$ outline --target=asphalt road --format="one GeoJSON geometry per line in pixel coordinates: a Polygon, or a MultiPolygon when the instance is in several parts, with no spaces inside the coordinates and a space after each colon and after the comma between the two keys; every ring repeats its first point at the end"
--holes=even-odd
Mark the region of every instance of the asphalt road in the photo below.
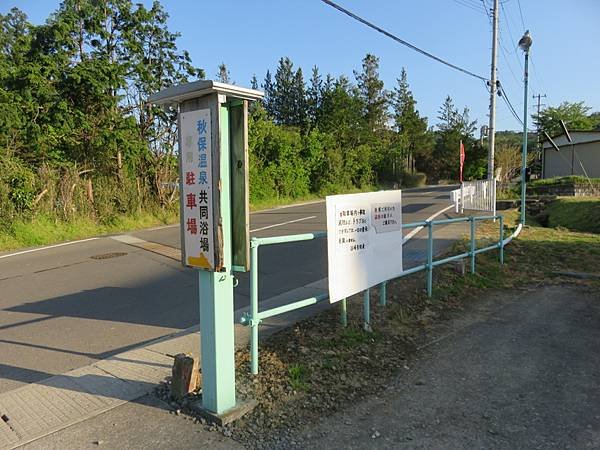
{"type": "MultiPolygon", "coordinates": [[[[195,271],[183,268],[180,263],[170,258],[107,237],[10,256],[0,255],[0,393],[8,390],[86,365],[173,332],[193,326],[198,323],[197,278],[195,271]]],[[[265,247],[260,250],[260,298],[265,299],[326,277],[327,271],[326,240],[318,240],[265,247]]],[[[250,226],[253,236],[268,236],[326,230],[325,203],[320,202],[253,213],[250,226]]],[[[451,187],[428,187],[403,192],[403,219],[405,223],[423,220],[449,205],[448,194],[451,187]]],[[[179,249],[179,227],[174,226],[130,233],[137,238],[179,249]]],[[[406,247],[404,253],[405,268],[424,259],[424,241],[418,234],[406,247]]],[[[464,231],[459,225],[440,229],[435,241],[436,251],[441,251],[464,231]]],[[[235,298],[235,309],[248,306],[248,274],[241,274],[235,298]]]]}

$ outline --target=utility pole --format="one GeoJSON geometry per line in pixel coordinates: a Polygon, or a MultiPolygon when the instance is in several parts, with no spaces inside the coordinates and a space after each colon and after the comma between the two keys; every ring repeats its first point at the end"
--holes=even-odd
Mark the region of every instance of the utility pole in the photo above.
{"type": "Polygon", "coordinates": [[[545,98],[547,94],[538,94],[532,96],[534,100],[535,99],[537,98],[537,119],[538,117],[537,124],[537,144],[538,150],[540,149],[541,135],[541,129],[539,121],[539,117],[541,109],[542,104],[541,102],[541,98],[545,98]]]}
{"type": "Polygon", "coordinates": [[[494,0],[492,15],[493,30],[492,37],[492,59],[491,66],[490,89],[490,108],[488,136],[488,143],[489,147],[488,152],[488,179],[494,178],[494,163],[495,141],[495,123],[497,84],[497,55],[498,33],[499,11],[499,0],[494,0]]]}

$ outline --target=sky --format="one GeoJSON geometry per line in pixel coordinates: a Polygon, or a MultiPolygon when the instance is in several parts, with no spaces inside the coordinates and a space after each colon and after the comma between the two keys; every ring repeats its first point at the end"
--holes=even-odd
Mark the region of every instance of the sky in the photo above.
{"type": "MultiPolygon", "coordinates": [[[[380,57],[380,76],[388,90],[393,89],[404,66],[420,113],[429,118],[429,125],[436,125],[439,108],[448,94],[458,108],[469,107],[471,117],[480,126],[488,123],[489,94],[483,81],[458,72],[409,49],[346,16],[319,0],[221,0],[217,1],[161,0],[169,15],[169,28],[180,33],[179,48],[188,50],[195,65],[204,68],[208,78],[215,78],[221,61],[226,64],[236,84],[249,87],[253,73],[261,83],[268,68],[274,73],[280,57],[288,56],[309,78],[312,66],[316,65],[322,74],[345,75],[353,79],[353,70],[360,70],[362,59],[368,52],[380,57]]],[[[600,0],[502,0],[500,10],[500,43],[498,53],[498,77],[519,116],[523,115],[523,53],[516,46],[525,29],[529,29],[533,39],[531,50],[528,103],[530,115],[538,107],[533,95],[543,94],[542,105],[557,106],[564,101],[583,101],[595,111],[600,111],[600,91],[598,87],[600,30],[600,0]]],[[[454,64],[486,78],[490,77],[492,29],[488,13],[493,0],[336,0],[340,5],[408,42],[454,64]]],[[[25,12],[33,24],[42,24],[60,2],[53,0],[0,0],[0,14],[16,6],[25,12]]],[[[523,127],[511,114],[503,99],[497,98],[497,130],[517,130],[523,127]]]]}

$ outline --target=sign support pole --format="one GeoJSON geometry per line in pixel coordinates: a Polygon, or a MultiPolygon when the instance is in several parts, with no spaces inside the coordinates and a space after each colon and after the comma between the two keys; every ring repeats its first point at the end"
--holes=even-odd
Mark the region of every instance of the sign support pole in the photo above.
{"type": "Polygon", "coordinates": [[[231,221],[229,137],[228,108],[223,105],[219,105],[220,162],[221,186],[220,204],[223,230],[223,251],[225,272],[211,272],[199,270],[199,291],[201,343],[202,391],[202,407],[218,415],[236,406],[235,387],[234,328],[233,322],[234,304],[231,247],[231,221]]]}
{"type": "Polygon", "coordinates": [[[192,409],[210,421],[222,425],[237,419],[256,406],[256,402],[248,399],[238,404],[236,400],[235,373],[234,295],[234,271],[248,271],[250,262],[249,233],[247,120],[248,116],[248,102],[263,98],[263,92],[205,79],[169,87],[151,96],[148,102],[167,108],[178,107],[180,180],[182,262],[184,266],[198,269],[198,297],[200,317],[200,351],[202,382],[202,400],[191,405],[192,409]]]}

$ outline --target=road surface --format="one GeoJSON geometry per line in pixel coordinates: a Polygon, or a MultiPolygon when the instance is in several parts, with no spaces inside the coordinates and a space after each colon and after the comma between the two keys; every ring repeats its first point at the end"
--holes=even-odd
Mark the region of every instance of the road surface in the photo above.
{"type": "MultiPolygon", "coordinates": [[[[83,366],[198,323],[197,278],[195,271],[183,268],[179,262],[163,254],[179,247],[179,226],[134,232],[124,236],[110,236],[18,254],[0,256],[0,393],[83,366]],[[123,241],[161,244],[159,253],[123,241]]],[[[260,249],[260,299],[266,299],[321,279],[327,276],[326,240],[319,240],[270,246],[260,249]]],[[[269,236],[326,230],[325,202],[308,204],[252,213],[250,227],[253,236],[269,236]]],[[[452,187],[428,187],[403,191],[403,219],[405,223],[425,219],[449,205],[448,192],[452,187]]],[[[404,258],[406,267],[424,260],[424,240],[418,235],[405,247],[404,258]]],[[[236,310],[249,304],[247,274],[241,274],[235,297],[236,310]]],[[[444,250],[464,229],[451,225],[435,243],[437,251],[444,250]]]]}

